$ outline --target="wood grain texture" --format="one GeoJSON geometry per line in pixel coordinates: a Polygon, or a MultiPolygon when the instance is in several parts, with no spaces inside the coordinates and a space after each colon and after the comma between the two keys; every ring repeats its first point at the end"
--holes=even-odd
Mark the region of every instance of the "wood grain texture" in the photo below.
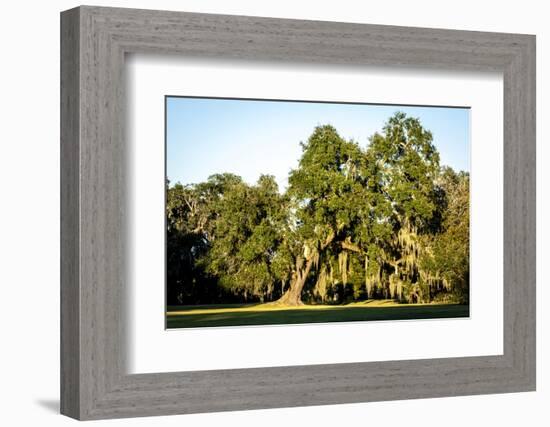
{"type": "Polygon", "coordinates": [[[460,31],[156,11],[89,7],[85,6],[62,13],[62,139],[61,143],[62,177],[62,374],[61,387],[62,413],[78,419],[93,419],[252,409],[535,390],[535,37],[527,35],[460,31]],[[129,375],[125,368],[126,349],[125,300],[127,280],[126,172],[124,55],[128,53],[172,54],[193,57],[269,61],[354,67],[384,65],[457,70],[502,71],[504,78],[504,355],[496,356],[381,362],[129,375]]]}
{"type": "Polygon", "coordinates": [[[80,370],[79,321],[80,317],[79,258],[79,141],[79,66],[79,10],[67,11],[61,22],[61,108],[60,115],[62,124],[60,129],[61,143],[60,151],[61,177],[61,204],[60,209],[61,247],[61,335],[60,339],[61,371],[60,383],[61,389],[61,412],[76,418],[80,413],[80,385],[79,376],[80,370]]]}

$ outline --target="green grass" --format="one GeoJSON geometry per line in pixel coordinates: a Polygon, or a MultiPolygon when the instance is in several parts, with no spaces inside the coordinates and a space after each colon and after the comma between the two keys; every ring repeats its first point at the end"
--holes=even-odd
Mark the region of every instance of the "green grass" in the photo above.
{"type": "Polygon", "coordinates": [[[392,301],[365,301],[365,302],[342,305],[307,305],[299,307],[285,307],[269,304],[254,304],[195,306],[169,306],[167,314],[167,328],[173,328],[215,327],[222,326],[263,325],[365,321],[447,318],[469,317],[469,305],[433,304],[397,304],[392,301]]]}

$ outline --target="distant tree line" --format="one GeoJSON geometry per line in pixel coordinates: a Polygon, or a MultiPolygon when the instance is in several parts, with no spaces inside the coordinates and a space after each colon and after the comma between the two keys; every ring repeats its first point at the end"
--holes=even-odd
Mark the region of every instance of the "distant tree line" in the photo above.
{"type": "Polygon", "coordinates": [[[469,292],[469,174],[440,166],[438,152],[432,142],[432,134],[423,128],[419,120],[398,112],[388,120],[381,133],[374,134],[365,150],[356,142],[342,138],[331,125],[318,126],[303,145],[298,167],[290,172],[287,191],[281,194],[273,176],[262,175],[255,185],[249,185],[238,176],[227,173],[210,176],[206,182],[188,185],[167,183],[167,304],[195,304],[257,302],[272,302],[285,305],[318,304],[334,304],[367,299],[394,299],[404,303],[452,302],[467,303],[469,292]]]}

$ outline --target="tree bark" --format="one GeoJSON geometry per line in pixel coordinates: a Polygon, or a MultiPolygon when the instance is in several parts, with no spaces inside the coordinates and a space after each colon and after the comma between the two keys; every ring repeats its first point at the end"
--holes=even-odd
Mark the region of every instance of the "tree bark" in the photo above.
{"type": "MultiPolygon", "coordinates": [[[[313,264],[313,259],[307,259],[305,266],[297,268],[294,276],[290,283],[290,286],[277,302],[277,304],[291,306],[298,306],[303,305],[301,298],[302,291],[310,271],[313,264]]],[[[298,267],[301,263],[298,259],[296,263],[298,267]]]]}
{"type": "MultiPolygon", "coordinates": [[[[274,303],[278,305],[297,306],[304,305],[301,299],[301,295],[306,281],[314,262],[314,257],[311,256],[305,260],[305,267],[304,264],[304,258],[300,257],[296,257],[295,266],[295,272],[291,280],[290,285],[286,292],[274,303]]],[[[335,239],[335,232],[331,229],[325,240],[320,246],[320,251],[322,251],[335,239]]]]}

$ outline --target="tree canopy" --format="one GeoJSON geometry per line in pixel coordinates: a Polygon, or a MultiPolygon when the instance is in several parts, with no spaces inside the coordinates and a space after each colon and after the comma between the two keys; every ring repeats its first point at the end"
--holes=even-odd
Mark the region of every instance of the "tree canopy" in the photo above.
{"type": "Polygon", "coordinates": [[[381,132],[373,135],[365,149],[355,141],[342,138],[334,127],[326,125],[316,127],[308,140],[301,144],[302,154],[297,167],[290,171],[287,190],[281,194],[273,176],[263,175],[252,186],[233,174],[216,174],[203,183],[185,185],[167,183],[167,272],[169,304],[197,304],[256,301],[287,305],[299,305],[305,303],[335,303],[372,298],[390,298],[405,303],[425,303],[437,300],[462,303],[468,302],[469,286],[469,174],[441,166],[432,135],[417,119],[399,112],[389,118],[381,132]]]}

